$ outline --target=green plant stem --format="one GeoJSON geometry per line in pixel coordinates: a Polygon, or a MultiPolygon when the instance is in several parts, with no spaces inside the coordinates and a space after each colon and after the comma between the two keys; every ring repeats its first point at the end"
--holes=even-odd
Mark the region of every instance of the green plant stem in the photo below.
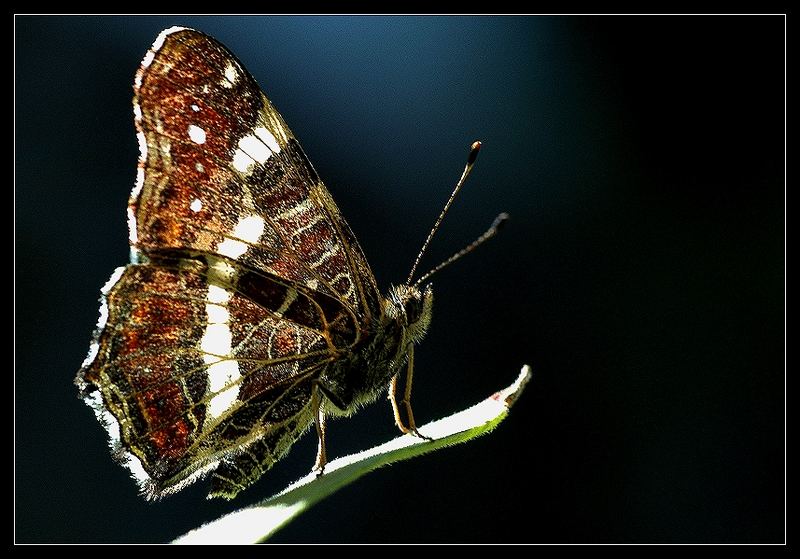
{"type": "Polygon", "coordinates": [[[306,509],[376,468],[466,441],[491,431],[506,417],[510,408],[522,392],[531,375],[530,367],[525,365],[513,384],[471,407],[447,417],[419,427],[419,431],[434,440],[426,440],[410,435],[404,435],[365,451],[331,461],[326,466],[324,475],[318,476],[314,471],[288,487],[280,493],[257,504],[228,514],[204,525],[176,539],[173,543],[188,544],[230,544],[253,543],[264,541],[306,509]]]}

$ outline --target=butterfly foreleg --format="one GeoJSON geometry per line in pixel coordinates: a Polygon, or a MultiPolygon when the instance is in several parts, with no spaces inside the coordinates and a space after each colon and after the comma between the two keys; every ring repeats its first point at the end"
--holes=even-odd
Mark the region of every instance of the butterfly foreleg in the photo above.
{"type": "Polygon", "coordinates": [[[392,407],[396,424],[402,433],[407,434],[409,433],[421,438],[428,440],[434,440],[418,432],[414,417],[412,407],[410,402],[413,378],[414,360],[414,347],[411,343],[408,352],[407,372],[404,390],[403,398],[398,404],[397,395],[398,373],[390,380],[389,397],[392,407]],[[408,426],[404,423],[399,403],[403,405],[408,421],[408,426]]]}

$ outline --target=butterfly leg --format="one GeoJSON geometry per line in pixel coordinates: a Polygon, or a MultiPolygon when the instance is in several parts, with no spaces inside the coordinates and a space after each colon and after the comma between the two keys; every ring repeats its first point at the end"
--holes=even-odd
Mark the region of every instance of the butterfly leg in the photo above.
{"type": "Polygon", "coordinates": [[[405,435],[408,431],[403,422],[397,399],[397,386],[398,376],[396,373],[390,381],[389,394],[389,399],[391,404],[396,425],[405,435]]]}
{"type": "Polygon", "coordinates": [[[401,413],[399,404],[397,400],[397,392],[398,374],[391,379],[389,392],[396,425],[404,434],[410,433],[418,437],[428,440],[434,440],[422,434],[418,431],[415,421],[410,401],[413,377],[414,359],[414,346],[410,344],[408,354],[408,365],[403,400],[399,403],[403,404],[408,420],[408,427],[404,424],[401,413]]]}
{"type": "Polygon", "coordinates": [[[318,477],[324,473],[324,469],[327,462],[326,446],[325,439],[326,427],[324,410],[323,405],[323,401],[319,386],[315,384],[312,393],[312,406],[315,416],[315,423],[318,439],[318,450],[313,470],[317,472],[318,477]]]}

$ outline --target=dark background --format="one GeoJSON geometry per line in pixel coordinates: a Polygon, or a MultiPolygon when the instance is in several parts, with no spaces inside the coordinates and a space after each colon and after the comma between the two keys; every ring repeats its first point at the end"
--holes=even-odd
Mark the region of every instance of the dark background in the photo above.
{"type": "MultiPolygon", "coordinates": [[[[491,436],[372,473],[311,510],[273,538],[282,542],[780,542],[784,538],[784,102],[784,19],[780,17],[448,17],[384,18],[16,17],[16,255],[15,487],[16,539],[20,542],[164,542],[234,508],[270,495],[309,470],[316,439],[308,434],[285,459],[234,504],[205,500],[205,481],[159,503],[144,502],[125,471],[109,457],[105,434],[72,385],[97,318],[99,288],[128,257],[125,209],[138,154],[131,113],[132,79],[142,57],[160,30],[177,24],[199,28],[225,43],[248,67],[296,133],[362,243],[382,288],[402,280],[459,173],[471,141],[485,142],[474,173],[421,266],[426,269],[474,239],[501,210],[513,216],[500,237],[435,278],[436,298],[432,330],[417,352],[414,410],[421,423],[467,407],[513,380],[523,362],[534,365],[535,379],[506,422],[491,436]]],[[[329,425],[329,453],[335,457],[369,447],[395,435],[388,405],[383,399],[356,417],[329,425]]]]}

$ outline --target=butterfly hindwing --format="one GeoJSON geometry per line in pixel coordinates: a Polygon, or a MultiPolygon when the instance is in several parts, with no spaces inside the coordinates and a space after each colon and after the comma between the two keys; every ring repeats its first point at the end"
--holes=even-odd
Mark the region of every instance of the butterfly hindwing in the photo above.
{"type": "Polygon", "coordinates": [[[210,283],[198,271],[135,263],[117,271],[104,292],[101,323],[94,354],[78,377],[86,395],[92,399],[96,411],[111,413],[102,420],[111,428],[116,453],[136,472],[143,489],[152,497],[180,488],[183,482],[229,458],[231,447],[242,453],[265,435],[285,438],[285,447],[311,423],[309,380],[328,359],[327,344],[322,332],[264,313],[261,307],[224,285],[210,283]],[[137,472],[138,463],[147,475],[137,472]]]}

